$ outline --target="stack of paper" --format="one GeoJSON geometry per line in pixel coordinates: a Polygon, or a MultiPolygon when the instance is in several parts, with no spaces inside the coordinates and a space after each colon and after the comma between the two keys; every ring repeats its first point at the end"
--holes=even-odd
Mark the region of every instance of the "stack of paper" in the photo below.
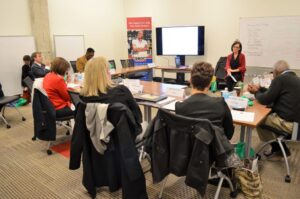
{"type": "Polygon", "coordinates": [[[254,120],[255,113],[253,112],[249,112],[241,111],[231,110],[231,115],[232,113],[233,120],[237,121],[248,122],[253,122],[254,120]]]}

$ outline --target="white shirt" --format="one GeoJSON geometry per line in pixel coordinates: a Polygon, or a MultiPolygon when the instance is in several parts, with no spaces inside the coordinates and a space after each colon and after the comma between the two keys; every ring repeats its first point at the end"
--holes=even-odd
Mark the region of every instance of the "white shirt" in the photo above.
{"type": "MultiPolygon", "coordinates": [[[[143,40],[141,40],[136,39],[132,41],[132,45],[136,47],[137,48],[143,48],[147,47],[148,44],[147,41],[142,39],[143,40]]],[[[135,57],[147,57],[148,55],[147,51],[142,51],[138,52],[134,52],[135,57]]]]}

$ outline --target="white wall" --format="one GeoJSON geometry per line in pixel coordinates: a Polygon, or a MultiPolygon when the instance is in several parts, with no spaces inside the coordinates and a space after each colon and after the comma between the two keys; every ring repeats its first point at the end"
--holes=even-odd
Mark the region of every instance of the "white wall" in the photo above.
{"type": "Polygon", "coordinates": [[[123,0],[48,0],[50,31],[50,33],[53,40],[53,34],[58,35],[85,35],[85,47],[91,47],[95,49],[95,56],[103,55],[109,59],[115,59],[118,66],[120,66],[119,59],[127,57],[126,25],[126,19],[124,15],[124,4],[123,0]]]}
{"type": "MultiPolygon", "coordinates": [[[[125,17],[151,16],[153,21],[153,43],[155,43],[155,27],[163,26],[182,25],[205,25],[205,56],[191,57],[186,58],[186,64],[191,64],[196,60],[203,60],[208,61],[215,65],[219,58],[230,53],[230,47],[233,41],[239,38],[239,21],[240,17],[278,16],[285,16],[300,15],[300,1],[298,0],[243,0],[150,0],[125,0],[125,17]]],[[[166,65],[167,61],[164,59],[155,56],[154,59],[157,64],[166,65]]],[[[170,57],[170,64],[174,64],[174,57],[170,57]]],[[[156,52],[155,48],[153,52],[156,52]]]]}
{"type": "Polygon", "coordinates": [[[30,14],[28,5],[27,0],[0,0],[0,35],[3,36],[27,35],[31,35],[32,33],[31,31],[30,14]]]}

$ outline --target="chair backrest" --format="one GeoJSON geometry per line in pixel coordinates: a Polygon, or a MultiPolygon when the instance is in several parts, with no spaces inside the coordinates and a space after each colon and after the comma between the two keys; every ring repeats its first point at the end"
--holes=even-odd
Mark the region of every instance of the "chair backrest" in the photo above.
{"type": "Polygon", "coordinates": [[[33,85],[33,81],[28,75],[23,81],[26,86],[27,86],[31,93],[33,85]]]}
{"type": "Polygon", "coordinates": [[[70,64],[72,68],[74,73],[78,72],[77,71],[76,65],[76,61],[70,61],[70,64]]]}
{"type": "Polygon", "coordinates": [[[122,68],[133,67],[134,65],[134,60],[132,59],[122,59],[120,60],[121,62],[122,68]]]}
{"type": "Polygon", "coordinates": [[[217,63],[215,70],[215,75],[217,78],[218,79],[224,79],[226,75],[225,67],[226,65],[227,57],[220,57],[217,63]]]}
{"type": "Polygon", "coordinates": [[[116,69],[116,67],[115,60],[110,60],[108,61],[110,65],[110,69],[116,69]]]}
{"type": "Polygon", "coordinates": [[[2,88],[2,84],[0,82],[0,98],[4,97],[4,94],[2,88]]]}
{"type": "Polygon", "coordinates": [[[300,141],[300,132],[299,123],[295,122],[294,122],[292,135],[291,140],[298,141],[300,141]]]}
{"type": "Polygon", "coordinates": [[[69,94],[71,98],[71,100],[75,107],[77,107],[77,106],[81,101],[82,103],[82,101],[79,96],[79,93],[77,92],[72,91],[68,91],[69,94]]]}

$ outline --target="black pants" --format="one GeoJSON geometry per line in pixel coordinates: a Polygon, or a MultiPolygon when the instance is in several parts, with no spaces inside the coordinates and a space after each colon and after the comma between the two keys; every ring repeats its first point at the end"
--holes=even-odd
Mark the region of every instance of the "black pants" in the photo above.
{"type": "Polygon", "coordinates": [[[57,110],[56,111],[56,117],[59,118],[65,117],[72,116],[74,115],[74,111],[71,110],[70,107],[67,106],[61,109],[57,110]]]}
{"type": "MultiPolygon", "coordinates": [[[[232,91],[234,88],[237,82],[234,81],[230,76],[226,76],[225,79],[226,84],[228,89],[228,91],[232,91]]],[[[232,73],[232,75],[236,80],[237,81],[242,81],[242,76],[240,72],[236,72],[238,73],[232,73]]]]}

